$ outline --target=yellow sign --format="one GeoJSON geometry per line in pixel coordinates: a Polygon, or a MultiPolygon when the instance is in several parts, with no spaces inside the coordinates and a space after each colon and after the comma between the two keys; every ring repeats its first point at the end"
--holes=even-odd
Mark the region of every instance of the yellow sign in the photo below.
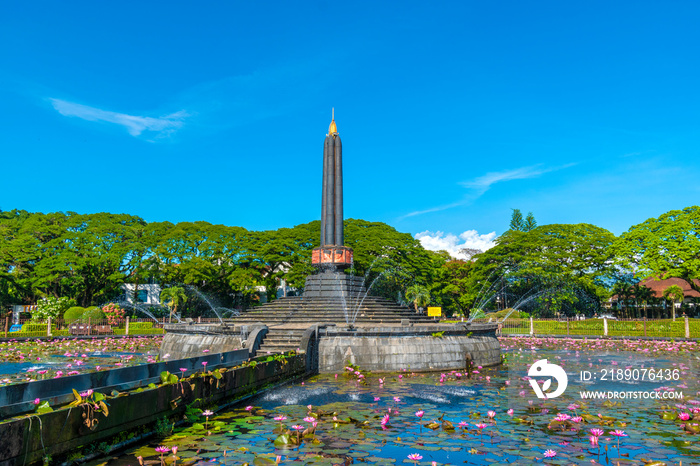
{"type": "Polygon", "coordinates": [[[427,315],[431,317],[440,317],[441,315],[441,307],[428,307],[427,312],[428,310],[428,314],[427,315]]]}

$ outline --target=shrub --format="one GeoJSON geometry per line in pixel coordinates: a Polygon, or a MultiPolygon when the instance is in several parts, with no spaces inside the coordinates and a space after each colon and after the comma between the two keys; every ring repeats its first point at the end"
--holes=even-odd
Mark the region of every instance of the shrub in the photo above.
{"type": "MultiPolygon", "coordinates": [[[[35,323],[29,322],[22,325],[20,332],[13,332],[12,335],[13,337],[18,336],[43,336],[47,335],[47,323],[35,323]]],[[[57,332],[55,324],[51,324],[51,331],[52,335],[57,332]]]]}
{"type": "Polygon", "coordinates": [[[103,311],[99,307],[93,306],[85,309],[85,310],[82,316],[82,321],[86,322],[89,318],[92,321],[104,320],[106,317],[103,311]]]}
{"type": "Polygon", "coordinates": [[[102,310],[108,320],[110,325],[117,325],[124,318],[125,312],[123,309],[116,304],[110,303],[104,306],[103,306],[102,310]]]}
{"type": "Polygon", "coordinates": [[[55,319],[64,314],[65,311],[76,304],[75,300],[65,297],[58,298],[48,297],[40,300],[37,304],[37,309],[32,314],[32,320],[46,320],[50,317],[55,319]]]}
{"type": "Polygon", "coordinates": [[[153,329],[153,322],[133,322],[129,324],[130,328],[130,329],[137,330],[153,329]]]}
{"type": "Polygon", "coordinates": [[[74,306],[66,310],[63,316],[65,321],[69,323],[73,323],[81,318],[86,309],[82,307],[74,306]]]}

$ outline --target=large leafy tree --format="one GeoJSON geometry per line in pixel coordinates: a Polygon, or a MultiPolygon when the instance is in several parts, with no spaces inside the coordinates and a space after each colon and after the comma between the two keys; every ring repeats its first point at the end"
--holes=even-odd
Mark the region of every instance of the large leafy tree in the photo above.
{"type": "MultiPolygon", "coordinates": [[[[600,298],[606,294],[605,284],[616,271],[611,263],[612,255],[609,249],[615,238],[609,231],[589,224],[554,224],[540,226],[529,232],[510,230],[497,239],[496,246],[477,256],[473,278],[473,289],[482,294],[501,292],[507,290],[509,303],[536,303],[532,290],[537,290],[547,312],[584,312],[592,307],[598,307],[600,298]]],[[[477,300],[483,301],[483,297],[478,295],[477,300]]]]}
{"type": "Polygon", "coordinates": [[[637,275],[643,277],[665,278],[676,277],[686,280],[693,289],[700,292],[700,286],[692,279],[700,279],[700,207],[692,206],[681,210],[673,210],[634,226],[620,236],[614,244],[612,249],[622,266],[634,269],[637,275]]]}
{"type": "Polygon", "coordinates": [[[470,312],[470,305],[473,301],[476,294],[473,289],[472,284],[472,276],[474,269],[474,262],[470,261],[454,260],[449,260],[436,270],[436,277],[432,284],[431,295],[437,304],[458,314],[467,317],[470,312]]]}
{"type": "Polygon", "coordinates": [[[372,291],[391,299],[395,299],[411,284],[427,285],[433,282],[437,270],[446,260],[445,256],[424,250],[420,242],[407,233],[401,233],[387,224],[354,219],[350,219],[345,221],[345,244],[354,249],[354,274],[365,276],[367,285],[374,284],[372,291]]]}

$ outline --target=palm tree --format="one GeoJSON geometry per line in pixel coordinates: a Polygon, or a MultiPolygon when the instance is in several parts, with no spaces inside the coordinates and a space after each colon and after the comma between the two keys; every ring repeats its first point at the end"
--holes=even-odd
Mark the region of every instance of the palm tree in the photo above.
{"type": "Polygon", "coordinates": [[[424,286],[415,284],[417,285],[413,285],[407,289],[405,295],[406,299],[413,302],[417,313],[419,312],[419,308],[426,306],[430,301],[430,293],[428,289],[424,286]]]}
{"type": "Polygon", "coordinates": [[[644,318],[647,318],[647,305],[654,296],[653,291],[649,287],[637,284],[634,287],[634,293],[635,299],[643,304],[644,312],[644,318]]]}
{"type": "Polygon", "coordinates": [[[671,285],[665,289],[663,293],[663,297],[671,301],[672,305],[672,318],[674,322],[676,320],[675,305],[676,302],[682,302],[684,298],[684,294],[682,288],[677,285],[671,285]]]}
{"type": "Polygon", "coordinates": [[[172,317],[173,313],[177,313],[177,308],[180,303],[184,303],[187,301],[187,297],[183,288],[175,286],[173,287],[167,288],[161,291],[160,296],[160,300],[161,304],[169,307],[170,311],[169,319],[169,323],[172,322],[172,317]]]}
{"type": "Polygon", "coordinates": [[[628,309],[627,306],[627,302],[632,295],[633,289],[631,285],[627,283],[623,282],[616,282],[613,288],[613,293],[618,296],[618,302],[622,301],[623,310],[623,314],[627,314],[628,309]]]}

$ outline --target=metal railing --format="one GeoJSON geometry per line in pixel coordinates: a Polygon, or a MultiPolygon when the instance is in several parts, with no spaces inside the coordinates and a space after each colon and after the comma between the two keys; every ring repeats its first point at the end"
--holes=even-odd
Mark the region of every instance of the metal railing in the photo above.
{"type": "Polygon", "coordinates": [[[151,335],[164,334],[163,325],[167,322],[167,318],[157,321],[150,319],[136,319],[132,318],[112,319],[81,319],[69,321],[64,319],[53,319],[41,320],[21,319],[18,324],[13,325],[11,320],[8,316],[0,325],[0,338],[53,337],[86,336],[99,336],[112,335],[116,336],[127,335],[151,335]]]}
{"type": "MultiPolygon", "coordinates": [[[[508,319],[500,324],[499,331],[500,335],[530,335],[595,336],[624,337],[650,337],[700,339],[700,320],[681,316],[674,321],[670,319],[625,319],[591,318],[580,320],[568,318],[558,319],[542,319],[538,318],[522,319],[508,319]]],[[[474,319],[474,323],[487,323],[489,319],[474,319]]]]}

